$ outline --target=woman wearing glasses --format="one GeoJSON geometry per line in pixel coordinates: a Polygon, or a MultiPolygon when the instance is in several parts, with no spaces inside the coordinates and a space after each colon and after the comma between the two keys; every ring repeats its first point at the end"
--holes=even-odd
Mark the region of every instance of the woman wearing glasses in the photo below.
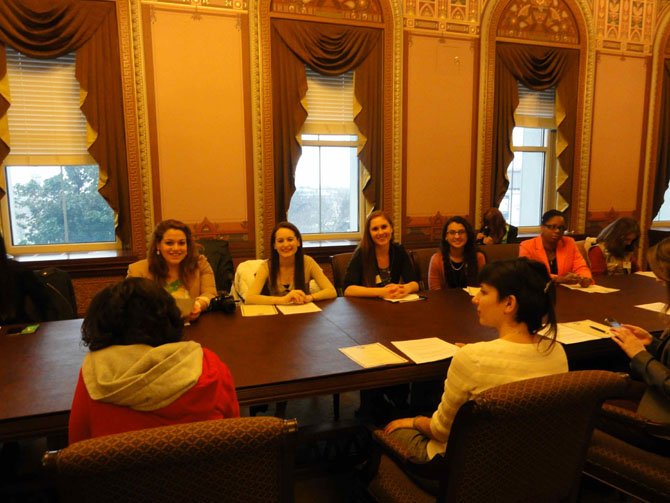
{"type": "Polygon", "coordinates": [[[484,254],[478,251],[475,239],[475,233],[471,224],[461,216],[454,216],[447,220],[442,231],[443,238],[440,245],[440,251],[431,257],[428,276],[429,290],[439,290],[445,288],[461,288],[476,285],[478,273],[482,269],[486,262],[484,254]]]}
{"type": "Polygon", "coordinates": [[[519,254],[522,257],[527,257],[544,263],[554,283],[578,284],[583,287],[588,286],[593,283],[592,274],[582,255],[579,251],[573,239],[563,235],[566,229],[564,213],[554,209],[544,213],[541,222],[541,231],[540,236],[521,242],[519,254]]]}

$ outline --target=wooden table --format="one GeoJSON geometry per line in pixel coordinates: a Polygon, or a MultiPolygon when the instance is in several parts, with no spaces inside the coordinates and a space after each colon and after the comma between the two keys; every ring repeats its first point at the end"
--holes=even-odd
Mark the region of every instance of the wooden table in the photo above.
{"type": "MultiPolygon", "coordinates": [[[[443,378],[448,368],[449,360],[419,365],[410,364],[370,369],[363,369],[340,352],[338,348],[378,341],[395,350],[390,341],[430,337],[439,337],[449,342],[476,342],[495,338],[495,331],[479,326],[471,298],[460,289],[425,293],[429,299],[420,302],[392,304],[378,299],[337,299],[319,304],[323,312],[303,315],[244,318],[239,311],[233,314],[208,313],[186,330],[186,336],[215,351],[230,368],[234,377],[240,403],[245,405],[360,389],[373,388],[405,382],[443,378]]],[[[0,440],[62,433],[66,431],[70,405],[82,360],[87,350],[79,344],[81,319],[59,322],[43,323],[34,335],[7,336],[4,326],[0,334],[0,440]]],[[[653,330],[664,329],[669,317],[632,307],[637,304],[664,301],[667,295],[664,286],[650,278],[635,276],[603,279],[598,283],[622,289],[612,294],[587,294],[558,287],[557,300],[559,321],[573,321],[588,318],[598,322],[609,316],[653,330]]],[[[594,355],[607,363],[613,355],[621,357],[621,352],[610,339],[570,345],[567,349],[569,360],[583,362],[572,368],[587,368],[594,355]]]]}

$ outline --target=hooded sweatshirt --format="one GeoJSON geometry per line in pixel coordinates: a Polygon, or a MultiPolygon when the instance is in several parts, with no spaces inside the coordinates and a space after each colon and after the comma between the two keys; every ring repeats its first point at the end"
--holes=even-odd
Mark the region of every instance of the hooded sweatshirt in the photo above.
{"type": "Polygon", "coordinates": [[[192,341],[185,341],[153,347],[144,345],[112,346],[87,354],[82,365],[72,405],[69,424],[69,443],[75,442],[89,438],[129,431],[166,425],[232,417],[239,417],[239,409],[232,377],[228,368],[215,354],[192,341]]]}

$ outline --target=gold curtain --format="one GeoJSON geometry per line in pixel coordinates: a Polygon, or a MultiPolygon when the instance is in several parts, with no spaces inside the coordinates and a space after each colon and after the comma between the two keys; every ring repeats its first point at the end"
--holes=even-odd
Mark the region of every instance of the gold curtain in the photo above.
{"type": "MultiPolygon", "coordinates": [[[[99,191],[117,215],[117,234],[126,247],[130,245],[130,224],[124,119],[116,10],[115,2],[88,0],[3,0],[0,4],[0,42],[30,57],[48,59],[76,51],[76,75],[85,99],[80,107],[95,137],[88,150],[99,165],[100,175],[99,191]]],[[[3,46],[0,55],[0,83],[6,76],[6,55],[3,46]]],[[[9,154],[9,146],[0,133],[0,161],[9,154]]],[[[0,115],[4,118],[10,105],[5,96],[0,96],[0,115]]],[[[0,186],[0,198],[4,196],[4,190],[0,186]]]]}
{"type": "Polygon", "coordinates": [[[301,102],[307,92],[307,84],[304,68],[305,63],[315,71],[327,75],[337,75],[352,70],[356,71],[355,94],[362,108],[355,121],[362,135],[368,139],[358,157],[371,176],[363,190],[365,197],[373,204],[381,198],[381,173],[383,149],[382,85],[382,31],[378,29],[278,19],[272,21],[272,68],[274,159],[276,214],[276,221],[285,220],[292,196],[295,191],[295,170],[302,151],[297,138],[307,116],[301,102]]]}

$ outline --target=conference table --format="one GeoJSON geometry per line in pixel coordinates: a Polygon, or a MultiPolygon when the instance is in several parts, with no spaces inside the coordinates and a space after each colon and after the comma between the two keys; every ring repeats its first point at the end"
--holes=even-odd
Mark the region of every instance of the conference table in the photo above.
{"type": "MultiPolygon", "coordinates": [[[[399,353],[390,342],[433,337],[438,337],[448,342],[470,343],[495,339],[495,330],[480,326],[470,296],[461,289],[421,292],[427,299],[408,303],[391,303],[380,299],[340,298],[319,303],[322,312],[305,314],[243,317],[239,309],[234,313],[206,313],[185,329],[185,337],[199,342],[216,353],[231,368],[240,404],[245,405],[379,387],[402,383],[445,378],[450,359],[420,365],[409,363],[364,369],[342,353],[340,348],[378,342],[399,353]]],[[[42,323],[33,335],[8,335],[6,326],[0,330],[0,440],[66,434],[70,406],[82,359],[88,350],[80,344],[81,319],[42,323]]],[[[607,316],[654,331],[663,330],[670,323],[667,315],[635,307],[640,304],[666,301],[666,287],[652,278],[632,275],[597,279],[600,284],[620,289],[615,293],[591,294],[557,287],[557,311],[559,322],[589,319],[600,322],[607,316]]],[[[609,338],[566,346],[571,368],[616,368],[626,359],[609,338]]]]}

